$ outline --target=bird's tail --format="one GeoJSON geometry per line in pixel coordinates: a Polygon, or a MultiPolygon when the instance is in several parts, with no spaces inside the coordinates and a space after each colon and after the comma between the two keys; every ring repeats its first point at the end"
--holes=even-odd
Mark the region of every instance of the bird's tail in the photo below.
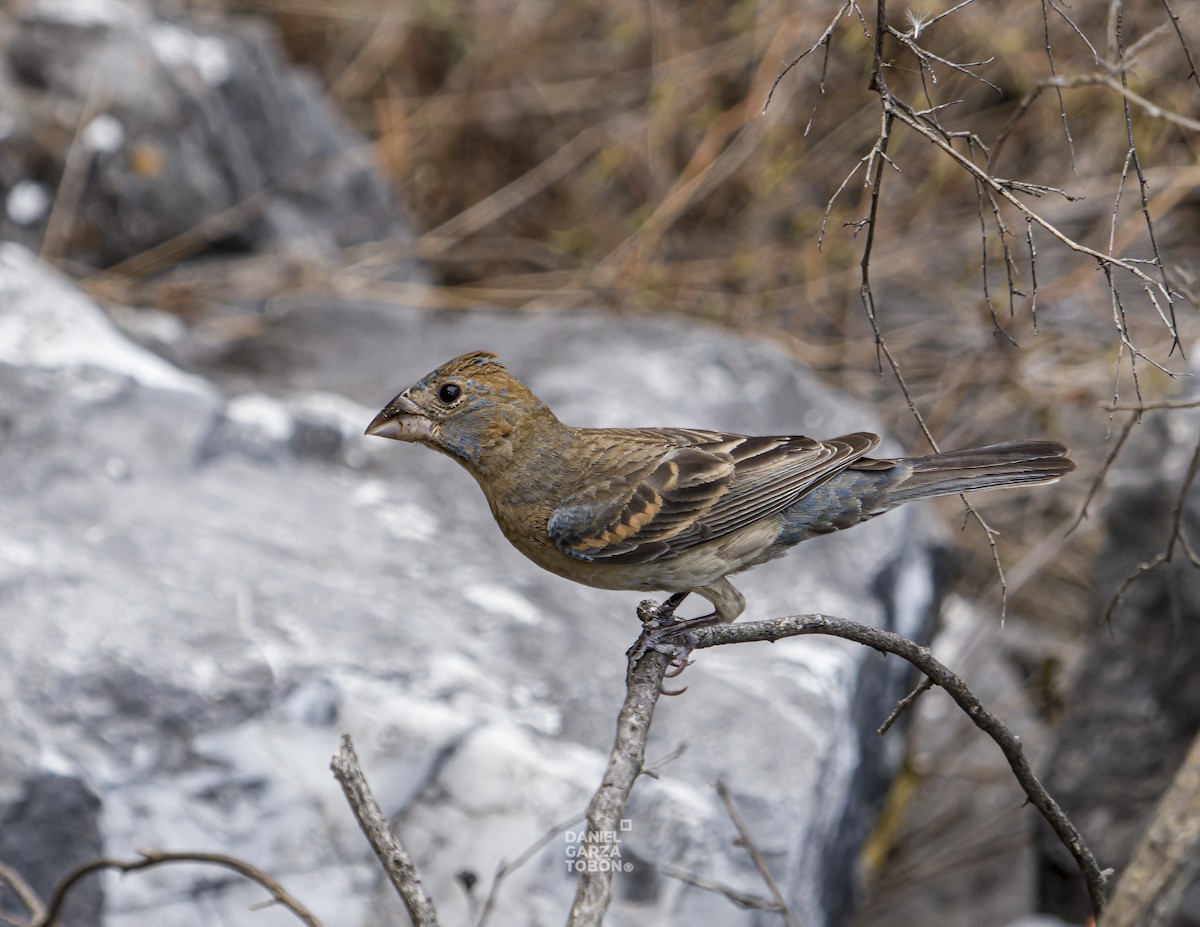
{"type": "Polygon", "coordinates": [[[1075,469],[1075,464],[1067,457],[1068,449],[1056,442],[1027,440],[1017,440],[974,449],[961,450],[908,459],[900,462],[911,466],[911,474],[901,482],[888,487],[888,501],[889,506],[932,497],[1024,484],[1037,484],[1053,482],[1075,469]]]}

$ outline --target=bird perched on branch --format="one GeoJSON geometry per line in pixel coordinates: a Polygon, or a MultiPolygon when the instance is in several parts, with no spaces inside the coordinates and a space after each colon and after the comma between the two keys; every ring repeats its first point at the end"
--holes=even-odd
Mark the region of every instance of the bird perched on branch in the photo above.
{"type": "Polygon", "coordinates": [[[822,441],[800,436],[754,436],[680,428],[595,429],[567,426],[491,354],[477,351],[448,361],[394,398],[369,425],[365,433],[425,445],[458,460],[479,482],[501,531],[518,550],[541,567],[566,578],[599,588],[671,592],[670,609],[695,591],[713,604],[712,618],[732,622],[745,610],[745,600],[728,576],[777,557],[802,540],[853,526],[910,501],[1006,486],[1053,482],[1075,468],[1064,447],[1056,442],[1025,440],[920,457],[885,459],[867,457],[880,438],[864,431],[822,441]]]}

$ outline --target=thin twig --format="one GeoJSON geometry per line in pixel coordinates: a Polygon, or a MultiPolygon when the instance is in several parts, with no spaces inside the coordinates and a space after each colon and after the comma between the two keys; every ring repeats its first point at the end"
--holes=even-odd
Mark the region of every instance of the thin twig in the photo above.
{"type": "Polygon", "coordinates": [[[770,870],[765,859],[752,838],[746,825],[739,812],[728,788],[724,782],[719,780],[716,785],[717,791],[731,820],[739,834],[739,845],[746,850],[775,900],[784,921],[789,927],[799,927],[799,922],[787,906],[781,889],[770,870]]]}
{"type": "Polygon", "coordinates": [[[735,904],[744,908],[778,912],[782,910],[778,902],[742,892],[727,885],[702,878],[672,865],[659,863],[657,868],[663,875],[696,887],[722,895],[735,904]]]}
{"type": "Polygon", "coordinates": [[[1127,103],[1137,106],[1145,115],[1171,123],[1181,128],[1200,133],[1200,120],[1168,110],[1135,92],[1107,72],[1097,72],[1090,74],[1067,77],[1055,77],[1042,81],[1039,86],[1060,89],[1071,89],[1087,86],[1106,86],[1122,96],[1127,103]]]}
{"type": "Polygon", "coordinates": [[[1111,627],[1112,616],[1131,587],[1144,576],[1173,561],[1177,546],[1182,548],[1186,557],[1193,566],[1200,567],[1200,558],[1195,551],[1185,533],[1182,520],[1188,499],[1188,493],[1200,467],[1200,442],[1198,442],[1172,510],[1172,527],[1166,549],[1150,560],[1142,563],[1124,579],[1110,601],[1104,617],[1105,624],[1111,627]]]}
{"type": "MultiPolygon", "coordinates": [[[[1071,238],[1014,194],[1015,182],[994,176],[955,149],[911,109],[894,97],[885,94],[884,109],[895,119],[922,135],[987,187],[1014,206],[1027,218],[1048,232],[1071,250],[1092,258],[1106,271],[1118,268],[1132,275],[1141,281],[1148,293],[1156,292],[1167,298],[1167,292],[1162,283],[1153,279],[1132,262],[1098,251],[1071,238]]],[[[1139,356],[1173,378],[1177,375],[1138,351],[1139,356]]],[[[1179,336],[1165,317],[1173,339],[1179,336]]],[[[1123,335],[1123,340],[1132,349],[1123,335]]]]}
{"type": "Polygon", "coordinates": [[[583,814],[578,814],[557,824],[546,830],[542,835],[511,862],[502,861],[497,868],[485,903],[475,927],[484,927],[494,908],[500,887],[506,878],[525,864],[551,840],[585,818],[583,814]]]}
{"type": "MultiPolygon", "coordinates": [[[[824,46],[826,50],[826,61],[830,39],[840,21],[855,5],[854,0],[846,0],[839,9],[822,34],[809,48],[789,61],[779,72],[772,83],[769,90],[761,112],[765,114],[773,98],[775,91],[782,79],[806,57],[820,47],[824,46]]],[[[821,84],[818,97],[824,93],[824,66],[823,64],[821,84]]],[[[816,103],[812,112],[816,112],[816,103]]]]}
{"type": "MultiPolygon", "coordinates": [[[[1139,182],[1140,203],[1153,256],[1153,262],[1158,268],[1161,281],[1161,287],[1167,301],[1166,312],[1170,317],[1169,321],[1164,317],[1174,335],[1174,339],[1169,354],[1181,346],[1177,326],[1172,292],[1167,280],[1165,268],[1159,248],[1153,222],[1149,212],[1148,187],[1134,138],[1130,99],[1128,95],[1128,77],[1124,51],[1124,5],[1118,10],[1116,35],[1118,58],[1122,63],[1120,70],[1120,83],[1129,154],[1139,182]]],[[[1161,315],[1163,311],[1151,293],[1151,298],[1161,315]]]]}
{"type": "Polygon", "coordinates": [[[434,906],[425,893],[418,873],[407,852],[392,832],[367,783],[349,735],[343,735],[338,753],[331,760],[331,768],[349,803],[353,814],[407,910],[414,927],[437,927],[438,922],[434,906]]]}
{"type": "Polygon", "coordinates": [[[877,735],[882,736],[891,728],[905,710],[910,706],[925,692],[932,688],[933,683],[928,676],[922,678],[912,691],[898,702],[894,709],[876,730],[877,735]]]}
{"type": "MultiPolygon", "coordinates": [[[[863,223],[867,229],[860,266],[861,277],[860,298],[874,335],[877,354],[877,364],[882,373],[882,358],[886,358],[901,390],[909,410],[935,452],[939,451],[938,444],[918,408],[897,361],[883,337],[878,321],[875,300],[870,280],[870,263],[878,219],[884,161],[891,163],[886,154],[894,117],[898,113],[897,104],[886,83],[883,55],[883,39],[888,30],[885,0],[876,0],[876,26],[871,87],[881,96],[881,130],[865,162],[870,192],[870,210],[863,223]]],[[[1007,584],[995,537],[996,533],[967,499],[962,497],[967,511],[983,529],[994,561],[1001,593],[1001,625],[1005,619],[1007,608],[1007,584]]],[[[936,129],[927,129],[932,137],[943,142],[936,129]]],[[[943,145],[957,157],[961,157],[946,140],[943,145]]],[[[993,183],[1002,183],[983,173],[993,183]]],[[[979,170],[971,160],[967,159],[967,163],[979,170]]]]}
{"type": "Polygon", "coordinates": [[[1167,12],[1172,25],[1182,47],[1189,69],[1189,73],[1186,78],[1195,82],[1200,89],[1200,75],[1197,71],[1196,65],[1187,42],[1180,25],[1179,16],[1175,14],[1168,0],[1162,0],[1163,5],[1167,12]]]}
{"type": "MultiPolygon", "coordinates": [[[[1066,111],[1065,102],[1061,87],[1056,87],[1060,116],[1065,136],[1068,146],[1073,174],[1078,178],[1078,174],[1074,144],[1066,111]]],[[[1042,0],[1043,31],[1044,45],[1052,78],[1057,78],[1057,70],[1050,33],[1049,18],[1047,10],[1047,0],[1042,0]]]]}
{"type": "Polygon", "coordinates": [[[1115,443],[1094,478],[1076,519],[1067,530],[1066,535],[1073,533],[1087,516],[1089,506],[1097,494],[1112,466],[1139,419],[1137,414],[1129,417],[1115,443]]]}

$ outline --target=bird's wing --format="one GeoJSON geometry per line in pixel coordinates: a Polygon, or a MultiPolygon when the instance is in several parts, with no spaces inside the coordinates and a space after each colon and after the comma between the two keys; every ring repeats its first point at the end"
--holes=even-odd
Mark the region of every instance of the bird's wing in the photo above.
{"type": "Polygon", "coordinates": [[[597,471],[611,475],[573,494],[557,507],[548,523],[549,536],[560,551],[579,559],[615,563],[635,563],[670,557],[786,508],[825,479],[864,455],[880,443],[876,434],[856,433],[822,442],[800,436],[753,437],[725,433],[667,430],[597,433],[597,471]],[[653,444],[645,441],[649,434],[660,440],[653,444]]]}

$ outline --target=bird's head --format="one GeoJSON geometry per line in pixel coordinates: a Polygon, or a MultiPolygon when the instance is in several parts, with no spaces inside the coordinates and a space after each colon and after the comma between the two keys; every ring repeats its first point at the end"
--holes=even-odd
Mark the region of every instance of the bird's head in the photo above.
{"type": "Polygon", "coordinates": [[[532,416],[557,421],[546,407],[490,353],[475,352],[462,355],[440,366],[394,398],[367,427],[365,434],[424,444],[458,458],[466,464],[476,465],[499,446],[510,445],[513,431],[532,416]]]}

